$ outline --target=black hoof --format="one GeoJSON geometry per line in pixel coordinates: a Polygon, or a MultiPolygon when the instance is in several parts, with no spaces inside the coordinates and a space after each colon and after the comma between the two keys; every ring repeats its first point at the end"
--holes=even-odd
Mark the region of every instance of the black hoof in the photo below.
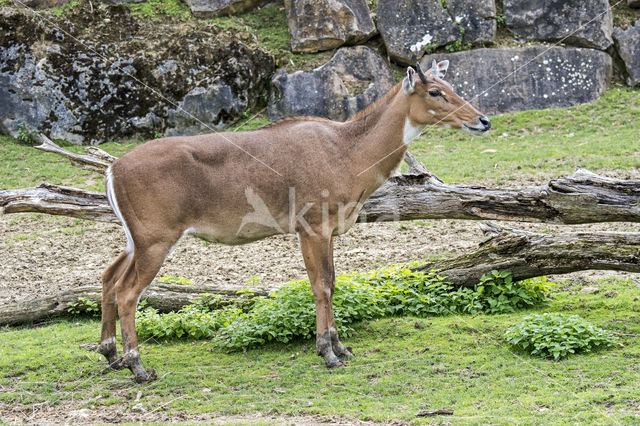
{"type": "Polygon", "coordinates": [[[337,358],[335,357],[331,359],[325,359],[325,364],[328,369],[343,367],[346,365],[341,361],[337,358]]]}
{"type": "Polygon", "coordinates": [[[342,346],[342,347],[337,350],[334,349],[334,352],[339,358],[344,359],[351,359],[355,357],[353,353],[351,348],[342,346]]]}
{"type": "Polygon", "coordinates": [[[142,372],[134,376],[134,381],[137,383],[142,383],[155,381],[157,379],[157,375],[155,370],[153,369],[149,369],[147,370],[142,372]]]}
{"type": "Polygon", "coordinates": [[[108,367],[108,369],[115,370],[120,370],[126,367],[124,364],[124,360],[123,357],[120,357],[114,361],[110,361],[108,367]]]}

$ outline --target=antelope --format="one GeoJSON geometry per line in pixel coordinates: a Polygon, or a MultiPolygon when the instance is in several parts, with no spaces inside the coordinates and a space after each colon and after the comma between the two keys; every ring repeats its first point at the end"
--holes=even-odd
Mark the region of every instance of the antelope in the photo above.
{"type": "Polygon", "coordinates": [[[336,329],[332,305],[335,283],[333,251],[333,237],[344,233],[353,225],[364,202],[400,165],[410,142],[417,137],[426,125],[438,124],[467,131],[475,135],[484,133],[491,128],[490,120],[455,93],[451,85],[443,81],[449,62],[434,63],[427,72],[409,67],[404,78],[383,97],[344,123],[313,117],[287,118],[253,131],[163,138],[146,142],[117,159],[106,172],[107,197],[126,234],[127,247],[102,274],[102,332],[98,352],[104,355],[112,369],[130,368],[136,382],[156,380],[155,370],[144,368],[140,358],[135,322],[136,307],[143,289],[150,284],[173,247],[182,236],[191,234],[209,241],[232,245],[247,243],[281,233],[297,233],[314,298],[316,310],[316,350],[329,368],[343,366],[343,360],[354,356],[351,350],[341,343],[336,329]],[[116,307],[121,323],[123,355],[119,358],[116,346],[116,307]]]}

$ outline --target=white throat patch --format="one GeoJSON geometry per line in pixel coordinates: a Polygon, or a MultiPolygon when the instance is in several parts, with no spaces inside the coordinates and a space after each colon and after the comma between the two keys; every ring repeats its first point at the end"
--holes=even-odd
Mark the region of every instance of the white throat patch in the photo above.
{"type": "Polygon", "coordinates": [[[405,120],[403,135],[403,140],[406,145],[408,145],[417,137],[418,137],[425,126],[420,125],[416,126],[412,125],[408,117],[405,120]]]}

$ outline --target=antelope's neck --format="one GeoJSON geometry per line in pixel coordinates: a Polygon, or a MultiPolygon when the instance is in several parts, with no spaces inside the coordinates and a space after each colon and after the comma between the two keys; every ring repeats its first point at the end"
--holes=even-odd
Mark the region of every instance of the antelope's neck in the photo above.
{"type": "MultiPolygon", "coordinates": [[[[422,126],[413,126],[408,118],[409,108],[407,97],[400,87],[394,96],[379,104],[374,106],[370,113],[360,118],[362,131],[354,138],[358,141],[352,145],[351,156],[353,168],[359,179],[363,179],[366,187],[373,186],[371,193],[392,175],[402,162],[408,145],[420,132],[422,126]]],[[[354,128],[358,125],[355,121],[354,128]]]]}

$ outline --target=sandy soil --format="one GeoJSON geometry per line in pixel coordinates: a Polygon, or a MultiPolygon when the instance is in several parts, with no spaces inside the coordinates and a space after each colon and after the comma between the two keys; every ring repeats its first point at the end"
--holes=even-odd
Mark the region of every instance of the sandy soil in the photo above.
{"type": "MultiPolygon", "coordinates": [[[[100,274],[125,246],[125,239],[121,228],[116,225],[43,215],[0,215],[0,305],[13,302],[57,293],[63,290],[85,285],[100,285],[100,274]]],[[[346,234],[336,239],[335,249],[336,269],[338,274],[356,270],[367,270],[390,264],[424,259],[434,256],[458,254],[475,247],[483,238],[478,222],[451,220],[356,225],[346,234]]],[[[164,265],[159,274],[185,277],[198,284],[219,283],[237,284],[239,289],[245,287],[250,279],[259,278],[262,285],[273,286],[298,278],[305,278],[306,274],[295,236],[286,235],[274,237],[243,246],[204,245],[200,240],[190,237],[182,239],[164,265]]],[[[636,231],[638,226],[622,223],[573,226],[554,226],[543,224],[522,224],[510,225],[530,230],[558,232],[565,230],[595,230],[636,231]]],[[[620,273],[600,272],[607,275],[620,273]]]]}
{"type": "MultiPolygon", "coordinates": [[[[0,403],[0,420],[12,424],[87,424],[146,423],[150,422],[159,423],[184,423],[188,424],[199,423],[222,425],[237,424],[284,425],[355,425],[359,426],[372,425],[378,423],[343,417],[318,415],[287,416],[278,414],[261,413],[242,415],[230,415],[218,416],[210,414],[189,414],[182,412],[169,412],[147,408],[142,412],[134,412],[119,405],[101,406],[97,409],[79,408],[83,405],[78,401],[64,401],[54,406],[43,404],[37,404],[30,406],[7,406],[0,403]]],[[[389,423],[395,425],[405,424],[400,422],[389,423]]]]}

